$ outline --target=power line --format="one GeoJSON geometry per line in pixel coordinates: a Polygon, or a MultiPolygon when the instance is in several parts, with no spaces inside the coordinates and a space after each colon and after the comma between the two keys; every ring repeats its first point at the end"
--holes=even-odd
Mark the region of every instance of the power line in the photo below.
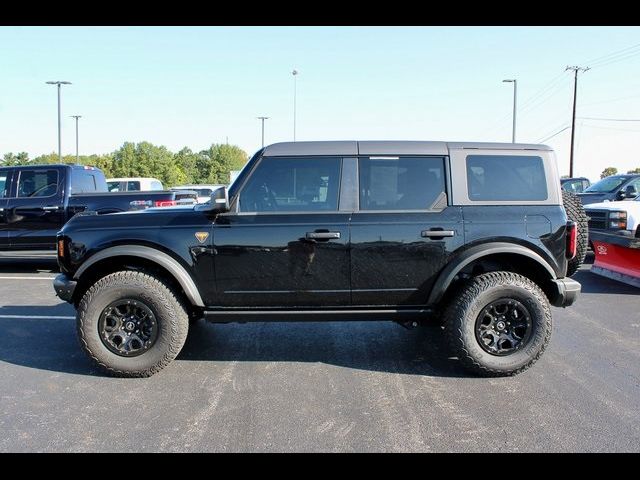
{"type": "Polygon", "coordinates": [[[624,48],[596,58],[589,60],[583,63],[594,65],[601,62],[607,61],[610,57],[619,55],[625,52],[630,53],[627,51],[640,47],[640,44],[636,44],[629,47],[624,48]]]}
{"type": "Polygon", "coordinates": [[[565,131],[571,127],[572,126],[568,125],[566,126],[560,130],[546,137],[536,141],[536,143],[542,143],[548,140],[565,131]]]}
{"type": "Polygon", "coordinates": [[[577,117],[584,120],[609,121],[630,122],[640,122],[640,119],[622,119],[610,118],[590,117],[577,117]]]}
{"type": "Polygon", "coordinates": [[[629,54],[625,56],[614,58],[609,61],[595,65],[595,68],[606,66],[623,60],[626,60],[640,54],[640,50],[638,50],[634,52],[629,52],[629,54]]]}

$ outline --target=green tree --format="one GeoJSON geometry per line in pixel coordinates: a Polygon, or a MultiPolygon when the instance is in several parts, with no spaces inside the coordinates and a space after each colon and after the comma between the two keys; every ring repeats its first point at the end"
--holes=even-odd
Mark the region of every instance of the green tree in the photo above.
{"type": "Polygon", "coordinates": [[[630,170],[626,173],[630,174],[640,174],[640,167],[637,167],[637,168],[630,170]]]}
{"type": "Polygon", "coordinates": [[[11,152],[4,154],[2,162],[2,166],[6,166],[25,165],[30,163],[28,153],[24,152],[21,152],[17,154],[11,152]]]}
{"type": "Polygon", "coordinates": [[[200,179],[201,183],[213,183],[228,184],[230,181],[230,172],[233,170],[240,170],[246,163],[248,159],[247,153],[235,145],[221,144],[213,144],[209,149],[201,152],[201,164],[204,169],[199,171],[200,179]]]}
{"type": "Polygon", "coordinates": [[[193,183],[197,181],[198,175],[198,160],[200,155],[191,151],[188,147],[183,147],[178,153],[174,154],[174,163],[180,171],[180,173],[184,178],[184,183],[193,183]]]}
{"type": "Polygon", "coordinates": [[[604,169],[600,176],[601,179],[605,178],[609,176],[617,174],[618,172],[617,168],[613,167],[608,167],[604,169]]]}
{"type": "Polygon", "coordinates": [[[112,175],[116,177],[153,177],[159,179],[166,188],[184,182],[186,178],[185,174],[181,170],[174,162],[174,156],[165,146],[156,146],[148,142],[141,142],[137,144],[129,142],[125,142],[122,147],[114,152],[113,157],[113,164],[112,175]]]}

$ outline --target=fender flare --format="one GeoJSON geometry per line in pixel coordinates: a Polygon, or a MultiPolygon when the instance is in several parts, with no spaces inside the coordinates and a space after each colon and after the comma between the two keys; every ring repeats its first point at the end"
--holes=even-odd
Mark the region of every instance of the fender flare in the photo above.
{"type": "Polygon", "coordinates": [[[176,279],[183,289],[189,300],[192,304],[201,307],[205,307],[198,289],[191,276],[179,262],[167,254],[159,250],[149,247],[138,245],[121,245],[107,248],[90,257],[81,266],[75,273],[73,278],[77,280],[93,265],[102,260],[118,256],[130,256],[143,258],[151,261],[166,269],[176,279]]]}
{"type": "Polygon", "coordinates": [[[428,302],[429,306],[438,303],[452,282],[454,278],[461,270],[472,262],[480,258],[491,255],[504,253],[521,255],[529,258],[535,261],[547,271],[552,281],[557,278],[555,271],[547,261],[541,256],[532,250],[520,245],[506,242],[493,242],[495,243],[476,245],[463,252],[457,259],[446,266],[439,275],[429,296],[428,302]]]}

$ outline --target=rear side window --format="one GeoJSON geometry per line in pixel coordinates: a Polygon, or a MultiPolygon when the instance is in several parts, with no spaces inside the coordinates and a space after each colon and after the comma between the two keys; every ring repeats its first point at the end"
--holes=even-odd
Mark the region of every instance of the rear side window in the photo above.
{"type": "Polygon", "coordinates": [[[2,198],[6,197],[8,192],[6,192],[8,185],[7,181],[8,177],[6,173],[0,173],[0,198],[2,198]]]}
{"type": "Polygon", "coordinates": [[[359,159],[359,184],[360,210],[423,210],[432,208],[435,202],[445,191],[444,159],[440,157],[370,157],[359,159]]]}
{"type": "Polygon", "coordinates": [[[161,190],[163,190],[163,186],[161,182],[157,181],[153,180],[155,181],[151,181],[151,183],[150,187],[152,191],[161,190]]]}
{"type": "Polygon", "coordinates": [[[336,157],[290,158],[284,158],[264,157],[251,176],[240,195],[240,210],[244,212],[297,212],[336,211],[338,207],[338,196],[340,181],[341,159],[336,157]]]}
{"type": "Polygon", "coordinates": [[[128,181],[127,184],[127,191],[139,191],[140,189],[140,182],[138,181],[128,181]]]}
{"type": "Polygon", "coordinates": [[[95,178],[93,174],[82,171],[77,170],[72,173],[72,185],[71,189],[72,193],[82,193],[93,192],[97,191],[95,178]]]}
{"type": "Polygon", "coordinates": [[[469,155],[466,159],[467,181],[469,199],[473,201],[527,201],[546,200],[548,196],[546,180],[543,162],[540,156],[478,155],[469,155]]]}
{"type": "Polygon", "coordinates": [[[22,170],[19,176],[17,196],[21,198],[28,197],[49,197],[57,194],[58,184],[58,172],[55,170],[22,170]]]}

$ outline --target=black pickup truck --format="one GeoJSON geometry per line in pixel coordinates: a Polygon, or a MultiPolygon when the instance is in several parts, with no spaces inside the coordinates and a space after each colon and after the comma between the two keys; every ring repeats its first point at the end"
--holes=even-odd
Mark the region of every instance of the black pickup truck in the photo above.
{"type": "Polygon", "coordinates": [[[105,176],[102,171],[94,167],[78,165],[36,165],[28,166],[0,167],[0,257],[24,258],[55,257],[55,235],[69,219],[79,212],[94,212],[101,214],[143,209],[150,207],[175,205],[175,193],[170,191],[113,193],[108,193],[105,176]]]}
{"type": "Polygon", "coordinates": [[[113,375],[138,377],[152,375],[174,359],[185,342],[190,322],[204,317],[211,322],[330,320],[393,320],[409,328],[430,319],[442,320],[454,357],[477,374],[492,376],[517,374],[532,365],[547,347],[552,331],[551,306],[569,307],[580,293],[580,284],[567,276],[576,271],[577,227],[569,212],[581,206],[576,198],[570,210],[562,196],[554,152],[545,145],[427,142],[284,142],[267,146],[253,156],[231,187],[215,190],[209,203],[187,208],[156,209],[105,216],[77,216],[67,223],[57,237],[60,274],[53,283],[57,295],[77,307],[77,328],[82,347],[97,364],[113,375]]]}

